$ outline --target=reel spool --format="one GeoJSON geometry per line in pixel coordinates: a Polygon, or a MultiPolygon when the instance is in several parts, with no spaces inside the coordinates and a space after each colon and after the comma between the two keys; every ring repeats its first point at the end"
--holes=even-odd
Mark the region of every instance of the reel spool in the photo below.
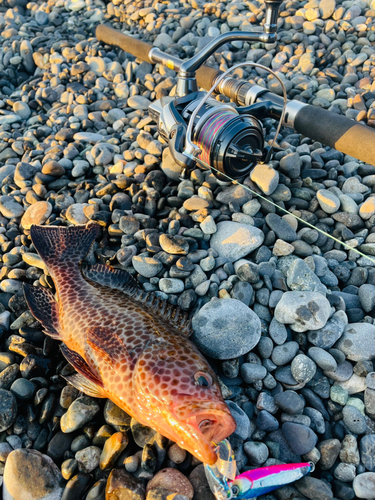
{"type": "MultiPolygon", "coordinates": [[[[201,153],[197,157],[198,162],[207,168],[212,167],[227,176],[221,176],[217,172],[213,173],[226,182],[229,176],[234,179],[240,179],[247,175],[263,157],[264,143],[263,129],[261,123],[254,117],[250,115],[240,115],[232,106],[219,102],[214,99],[208,99],[203,105],[195,117],[193,131],[193,142],[201,149],[201,153]]],[[[185,120],[189,120],[193,112],[201,102],[199,98],[189,104],[183,111],[182,115],[185,120]]]]}

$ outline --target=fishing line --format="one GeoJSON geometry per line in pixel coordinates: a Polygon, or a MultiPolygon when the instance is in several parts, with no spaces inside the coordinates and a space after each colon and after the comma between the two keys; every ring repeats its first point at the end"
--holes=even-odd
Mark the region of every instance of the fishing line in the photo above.
{"type": "Polygon", "coordinates": [[[228,178],[228,180],[237,184],[241,186],[248,191],[287,214],[292,216],[300,222],[306,225],[324,235],[336,242],[342,245],[348,249],[353,251],[375,264],[375,259],[372,258],[353,247],[320,229],[316,227],[312,224],[306,221],[273,202],[268,199],[245,185],[233,179],[229,176],[223,172],[219,172],[216,168],[209,165],[204,162],[200,159],[196,157],[196,160],[207,168],[214,170],[228,178]]]}

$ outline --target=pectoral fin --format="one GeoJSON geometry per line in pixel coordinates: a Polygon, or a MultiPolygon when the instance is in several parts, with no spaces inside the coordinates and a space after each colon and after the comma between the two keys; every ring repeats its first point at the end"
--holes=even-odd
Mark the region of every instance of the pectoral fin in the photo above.
{"type": "Polygon", "coordinates": [[[82,392],[91,397],[102,398],[108,398],[107,394],[104,389],[104,388],[96,384],[81,374],[78,373],[73,375],[69,376],[63,378],[77,389],[82,392]]]}
{"type": "Polygon", "coordinates": [[[74,369],[87,379],[93,383],[99,386],[104,387],[102,382],[99,374],[93,370],[83,358],[77,353],[71,350],[64,344],[62,344],[61,349],[62,353],[68,362],[72,365],[74,369]]]}
{"type": "Polygon", "coordinates": [[[86,342],[95,352],[99,356],[115,370],[122,362],[128,364],[132,362],[132,357],[121,339],[114,330],[104,327],[96,327],[88,329],[86,342]]]}

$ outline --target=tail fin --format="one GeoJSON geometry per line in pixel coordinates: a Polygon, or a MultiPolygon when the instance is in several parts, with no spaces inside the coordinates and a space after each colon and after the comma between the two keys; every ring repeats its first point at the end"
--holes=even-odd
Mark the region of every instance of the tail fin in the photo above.
{"type": "Polygon", "coordinates": [[[76,266],[81,262],[88,252],[101,230],[100,224],[95,223],[89,223],[86,225],[80,225],[67,227],[53,226],[44,226],[32,225],[30,231],[32,241],[38,253],[45,263],[50,271],[57,266],[76,266]]]}

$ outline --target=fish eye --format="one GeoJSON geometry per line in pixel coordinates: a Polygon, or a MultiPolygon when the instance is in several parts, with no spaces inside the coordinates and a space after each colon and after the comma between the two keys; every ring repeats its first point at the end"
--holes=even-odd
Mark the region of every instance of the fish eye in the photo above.
{"type": "Polygon", "coordinates": [[[212,379],[210,375],[209,374],[202,371],[199,371],[194,374],[195,385],[204,387],[208,387],[212,385],[212,379]]]}
{"type": "Polygon", "coordinates": [[[240,491],[240,489],[238,485],[234,484],[235,485],[232,485],[231,489],[233,499],[234,498],[235,498],[239,495],[240,491]]]}

